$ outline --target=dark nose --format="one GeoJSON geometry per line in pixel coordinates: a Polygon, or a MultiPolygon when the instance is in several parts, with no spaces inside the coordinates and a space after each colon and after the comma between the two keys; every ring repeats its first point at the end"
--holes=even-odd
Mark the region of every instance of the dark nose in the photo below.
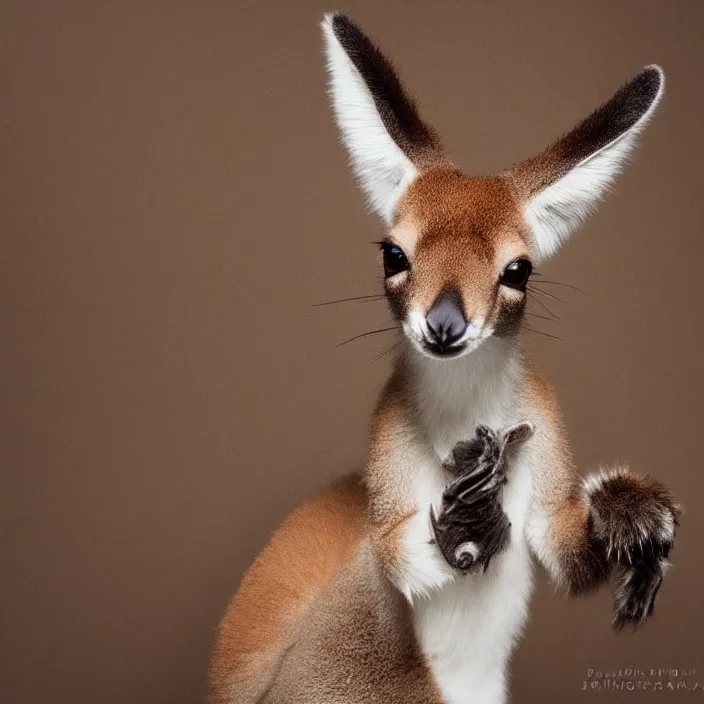
{"type": "Polygon", "coordinates": [[[467,325],[462,309],[461,298],[456,291],[450,290],[441,294],[432,306],[426,317],[429,331],[436,343],[443,349],[451,346],[462,336],[466,329],[467,325]]]}

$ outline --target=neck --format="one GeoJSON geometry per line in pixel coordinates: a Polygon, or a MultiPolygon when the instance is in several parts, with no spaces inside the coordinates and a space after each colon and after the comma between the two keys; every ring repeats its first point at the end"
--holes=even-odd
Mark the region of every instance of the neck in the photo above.
{"type": "Polygon", "coordinates": [[[454,360],[436,360],[424,356],[408,342],[397,363],[405,379],[410,401],[420,422],[432,443],[438,448],[466,437],[476,424],[483,423],[493,426],[501,424],[515,413],[522,368],[522,350],[515,339],[491,338],[469,354],[454,360]]]}

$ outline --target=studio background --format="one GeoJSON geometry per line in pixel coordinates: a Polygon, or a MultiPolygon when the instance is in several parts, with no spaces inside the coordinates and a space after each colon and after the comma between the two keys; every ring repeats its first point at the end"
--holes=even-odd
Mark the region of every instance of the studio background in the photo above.
{"type": "Polygon", "coordinates": [[[702,431],[702,171],[704,124],[704,4],[698,2],[512,1],[422,2],[228,2],[5,2],[0,9],[1,75],[0,338],[0,605],[0,699],[10,704],[201,702],[216,625],[244,570],[288,511],[313,491],[365,461],[367,421],[390,360],[374,358],[394,341],[393,333],[373,336],[336,348],[337,343],[391,320],[383,302],[313,308],[314,303],[380,291],[380,267],[373,243],[384,232],[353,183],[326,98],[319,20],[326,9],[346,10],[388,53],[458,164],[472,173],[489,173],[535,153],[595,108],[644,64],[659,62],[667,74],[666,95],[631,164],[602,208],[543,271],[547,278],[580,287],[548,289],[566,302],[545,301],[562,320],[535,326],[563,340],[528,334],[527,339],[560,398],[580,470],[621,461],[667,482],[687,508],[655,617],[635,636],[612,634],[610,594],[569,602],[547,585],[541,571],[525,637],[512,666],[513,701],[679,702],[684,693],[582,692],[587,669],[691,668],[704,687],[701,437],[702,431]]]}

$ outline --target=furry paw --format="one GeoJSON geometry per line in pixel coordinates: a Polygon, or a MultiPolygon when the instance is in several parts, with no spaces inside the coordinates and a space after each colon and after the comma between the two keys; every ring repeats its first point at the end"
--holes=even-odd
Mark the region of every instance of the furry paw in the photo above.
{"type": "Polygon", "coordinates": [[[443,491],[441,511],[437,517],[432,506],[430,512],[432,529],[437,543],[448,564],[462,571],[473,571],[482,567],[486,570],[492,557],[505,548],[510,539],[510,522],[501,505],[501,490],[506,481],[506,466],[507,448],[516,446],[532,435],[532,426],[524,422],[498,433],[484,426],[479,426],[473,440],[458,443],[453,450],[451,458],[445,465],[446,469],[458,477],[443,491]]]}
{"type": "Polygon", "coordinates": [[[615,591],[615,597],[613,625],[616,630],[621,630],[629,626],[637,628],[644,624],[648,617],[653,613],[655,601],[663,580],[665,572],[669,564],[665,558],[661,557],[650,560],[635,558],[632,566],[626,567],[621,566],[617,568],[617,581],[615,591]]]}
{"type": "Polygon", "coordinates": [[[667,558],[672,547],[680,511],[666,487],[654,479],[631,474],[623,470],[589,477],[584,484],[589,495],[593,535],[603,547],[608,560],[616,570],[617,578],[615,591],[614,626],[619,630],[628,625],[639,626],[652,614],[656,597],[668,565],[667,558]]]}

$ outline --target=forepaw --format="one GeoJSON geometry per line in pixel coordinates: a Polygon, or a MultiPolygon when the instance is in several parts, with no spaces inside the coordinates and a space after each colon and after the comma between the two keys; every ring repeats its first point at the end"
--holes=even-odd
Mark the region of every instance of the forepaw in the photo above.
{"type": "Polygon", "coordinates": [[[585,484],[590,500],[592,528],[593,534],[602,546],[608,561],[616,569],[617,581],[615,590],[614,625],[618,630],[630,625],[636,627],[643,624],[653,611],[655,601],[668,565],[667,559],[673,544],[680,511],[666,487],[654,479],[631,474],[625,471],[617,471],[610,474],[602,474],[588,478],[585,484]]]}
{"type": "Polygon", "coordinates": [[[615,589],[614,612],[613,626],[617,630],[621,630],[629,626],[637,628],[644,624],[648,617],[652,615],[656,597],[662,584],[665,572],[669,564],[665,558],[661,557],[650,560],[635,559],[633,564],[627,567],[622,566],[617,569],[617,581],[615,589]]]}

